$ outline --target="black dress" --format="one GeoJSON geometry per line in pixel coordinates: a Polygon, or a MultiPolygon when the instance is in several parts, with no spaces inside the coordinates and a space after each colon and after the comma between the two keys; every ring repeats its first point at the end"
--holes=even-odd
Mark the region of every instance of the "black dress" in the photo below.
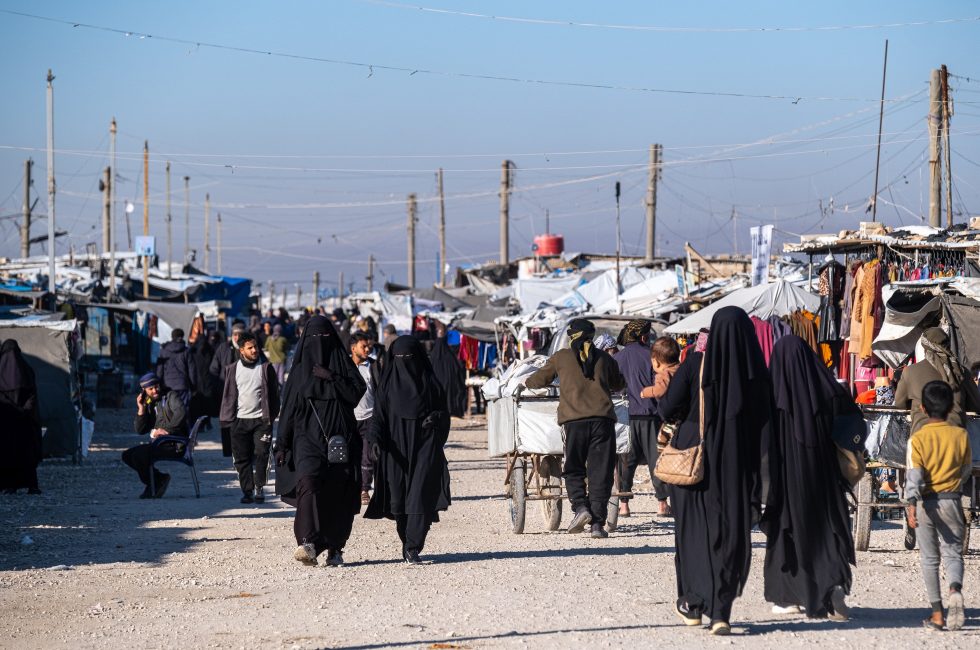
{"type": "Polygon", "coordinates": [[[36,379],[33,369],[27,364],[16,340],[8,339],[0,348],[0,490],[12,492],[24,487],[33,492],[38,492],[37,467],[42,458],[42,440],[36,379]]]}
{"type": "Polygon", "coordinates": [[[360,509],[360,475],[361,439],[357,432],[353,410],[366,389],[365,383],[348,355],[343,350],[336,332],[327,318],[317,316],[310,320],[297,347],[294,363],[285,386],[276,447],[277,455],[283,451],[284,461],[276,470],[276,492],[288,503],[298,507],[293,529],[298,544],[313,543],[318,554],[324,550],[341,551],[348,540],[354,517],[360,509]],[[344,435],[348,444],[348,462],[343,464],[328,463],[327,439],[334,435],[344,435]]]}
{"type": "Polygon", "coordinates": [[[444,409],[445,399],[420,342],[409,335],[395,340],[390,347],[376,397],[370,442],[379,446],[380,453],[376,467],[375,490],[364,516],[373,519],[388,518],[396,521],[404,556],[407,551],[421,552],[430,524],[439,521],[439,512],[447,509],[451,503],[448,464],[443,448],[448,438],[450,426],[449,416],[444,409]]]}
{"type": "Polygon", "coordinates": [[[796,336],[786,336],[774,346],[770,367],[776,411],[774,431],[770,445],[771,486],[765,514],[760,526],[767,538],[764,574],[766,600],[782,606],[795,605],[805,606],[807,617],[822,618],[833,612],[831,593],[838,585],[848,594],[851,583],[850,565],[856,562],[850,528],[846,494],[848,487],[840,473],[833,433],[835,415],[838,422],[847,417],[863,425],[859,409],[806,343],[796,336]]]}
{"type": "Polygon", "coordinates": [[[660,402],[660,413],[666,421],[683,420],[674,438],[676,447],[683,449],[697,445],[700,437],[700,383],[704,388],[705,431],[704,436],[704,480],[693,486],[670,486],[675,519],[675,566],[679,606],[696,616],[704,614],[714,621],[729,621],[734,600],[741,593],[748,576],[751,557],[751,528],[761,512],[762,493],[761,474],[763,441],[767,440],[771,413],[771,389],[765,364],[751,321],[741,308],[731,307],[717,311],[712,321],[706,352],[690,354],[672,379],[666,395],[660,402]]]}

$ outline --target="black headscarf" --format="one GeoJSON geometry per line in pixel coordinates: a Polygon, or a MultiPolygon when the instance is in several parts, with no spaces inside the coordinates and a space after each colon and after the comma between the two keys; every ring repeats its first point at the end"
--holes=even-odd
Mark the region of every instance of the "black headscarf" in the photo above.
{"type": "Polygon", "coordinates": [[[445,409],[443,394],[428,357],[421,343],[412,336],[399,336],[391,345],[388,350],[384,369],[379,383],[378,398],[387,404],[388,412],[392,418],[413,419],[423,418],[433,411],[445,409]]]}
{"type": "Polygon", "coordinates": [[[324,316],[315,316],[309,320],[297,345],[294,353],[292,366],[284,390],[284,396],[295,392],[297,396],[319,398],[323,382],[314,381],[318,375],[330,374],[340,372],[347,362],[351,363],[349,355],[345,352],[334,325],[324,316]]]}
{"type": "Polygon", "coordinates": [[[11,406],[26,415],[34,416],[35,412],[37,392],[35,373],[25,360],[16,340],[8,338],[0,347],[0,396],[11,406]]]}
{"type": "Polygon", "coordinates": [[[595,327],[593,323],[585,319],[574,319],[568,324],[567,333],[570,339],[570,346],[575,354],[584,376],[588,379],[593,379],[595,366],[597,362],[593,340],[595,333],[595,327]]]}
{"type": "Polygon", "coordinates": [[[429,353],[429,359],[436,377],[446,397],[447,409],[452,416],[461,417],[465,414],[466,400],[465,371],[461,363],[448,344],[444,336],[435,340],[429,353]]]}

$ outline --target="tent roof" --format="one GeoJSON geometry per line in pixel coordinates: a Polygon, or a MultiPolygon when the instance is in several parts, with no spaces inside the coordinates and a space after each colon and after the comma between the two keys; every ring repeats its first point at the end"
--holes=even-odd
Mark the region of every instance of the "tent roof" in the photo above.
{"type": "Polygon", "coordinates": [[[708,328],[715,312],[724,307],[731,306],[741,307],[751,316],[766,319],[773,315],[786,316],[800,309],[805,309],[815,312],[819,307],[820,301],[818,297],[782,279],[769,284],[762,284],[737,290],[709,306],[666,328],[664,333],[673,335],[694,333],[703,328],[708,328]]]}

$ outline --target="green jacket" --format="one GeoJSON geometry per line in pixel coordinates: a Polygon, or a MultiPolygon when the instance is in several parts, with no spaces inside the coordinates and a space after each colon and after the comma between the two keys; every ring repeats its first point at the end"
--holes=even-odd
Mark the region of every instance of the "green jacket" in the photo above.
{"type": "Polygon", "coordinates": [[[282,336],[276,337],[270,336],[265,340],[264,351],[269,362],[275,364],[283,363],[286,361],[288,345],[287,339],[282,336]]]}

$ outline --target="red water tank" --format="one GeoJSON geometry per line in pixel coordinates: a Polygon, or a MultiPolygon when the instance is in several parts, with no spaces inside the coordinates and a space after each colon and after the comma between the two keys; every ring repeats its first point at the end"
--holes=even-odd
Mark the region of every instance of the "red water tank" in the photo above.
{"type": "Polygon", "coordinates": [[[548,234],[544,234],[535,236],[534,241],[533,252],[538,256],[558,256],[562,254],[564,250],[564,240],[562,235],[548,234]]]}

